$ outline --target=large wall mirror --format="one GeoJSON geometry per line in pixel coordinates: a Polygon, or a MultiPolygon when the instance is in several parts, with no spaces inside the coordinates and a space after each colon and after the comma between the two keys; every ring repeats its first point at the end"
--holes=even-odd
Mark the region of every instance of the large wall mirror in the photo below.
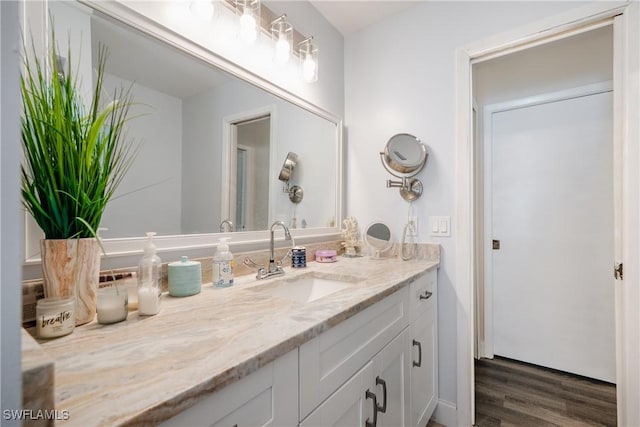
{"type": "MultiPolygon", "coordinates": [[[[340,120],[325,112],[273,93],[229,73],[202,55],[195,55],[188,47],[166,42],[154,35],[153,26],[161,27],[150,19],[148,28],[134,28],[84,2],[48,1],[47,8],[52,18],[60,51],[65,53],[69,42],[85,90],[90,91],[96,52],[100,43],[109,48],[105,79],[107,88],[132,84],[135,104],[127,133],[140,147],[134,164],[104,214],[101,236],[107,244],[143,236],[148,231],[155,231],[170,244],[189,236],[209,236],[198,241],[215,243],[210,233],[235,231],[234,240],[253,240],[275,220],[281,220],[295,230],[336,230],[340,220],[340,120]],[[292,203],[277,177],[288,152],[296,152],[298,159],[293,182],[304,188],[305,198],[299,203],[292,203]]],[[[38,241],[41,237],[37,225],[27,218],[25,251],[27,261],[39,258],[38,241]]]]}

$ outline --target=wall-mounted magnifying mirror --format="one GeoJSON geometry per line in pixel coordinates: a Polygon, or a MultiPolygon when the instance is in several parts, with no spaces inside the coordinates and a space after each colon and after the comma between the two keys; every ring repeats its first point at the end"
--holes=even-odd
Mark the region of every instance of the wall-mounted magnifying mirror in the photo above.
{"type": "Polygon", "coordinates": [[[365,242],[370,248],[372,253],[371,258],[374,259],[382,259],[384,258],[382,254],[389,249],[390,249],[393,244],[391,231],[387,225],[381,222],[372,222],[365,230],[364,238],[365,242]]]}
{"type": "Polygon", "coordinates": [[[279,180],[284,182],[283,192],[289,194],[290,201],[296,204],[301,202],[303,198],[303,191],[301,187],[297,185],[290,186],[290,181],[292,178],[293,171],[298,162],[298,158],[297,153],[289,152],[286,157],[281,170],[278,177],[279,180]]]}
{"type": "Polygon", "coordinates": [[[402,133],[391,137],[385,146],[384,151],[380,152],[381,160],[384,167],[389,173],[396,177],[401,179],[401,181],[391,180],[387,180],[387,188],[399,188],[401,196],[404,200],[411,201],[418,199],[422,194],[423,188],[421,181],[414,177],[425,167],[428,156],[425,145],[417,138],[413,135],[402,133]]]}

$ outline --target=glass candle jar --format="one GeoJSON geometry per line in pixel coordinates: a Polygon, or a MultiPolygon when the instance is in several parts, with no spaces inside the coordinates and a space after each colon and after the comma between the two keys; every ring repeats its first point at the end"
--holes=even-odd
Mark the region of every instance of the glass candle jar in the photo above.
{"type": "Polygon", "coordinates": [[[116,323],[124,320],[127,318],[128,308],[128,291],[123,287],[110,286],[99,289],[97,297],[97,319],[100,324],[107,324],[116,323]]]}
{"type": "Polygon", "coordinates": [[[59,297],[46,298],[38,300],[36,306],[36,332],[38,337],[48,339],[62,336],[72,333],[75,327],[75,296],[59,297]]]}

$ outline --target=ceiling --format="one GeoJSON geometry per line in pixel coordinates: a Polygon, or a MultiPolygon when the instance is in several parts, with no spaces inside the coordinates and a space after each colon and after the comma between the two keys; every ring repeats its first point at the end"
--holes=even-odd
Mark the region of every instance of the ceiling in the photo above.
{"type": "Polygon", "coordinates": [[[385,18],[398,13],[406,9],[417,2],[423,0],[310,0],[313,6],[344,36],[354,33],[385,18]]]}

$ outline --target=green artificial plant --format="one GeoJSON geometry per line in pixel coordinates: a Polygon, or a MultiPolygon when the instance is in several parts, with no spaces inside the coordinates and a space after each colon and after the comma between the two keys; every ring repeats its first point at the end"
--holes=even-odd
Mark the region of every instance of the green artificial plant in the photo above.
{"type": "Polygon", "coordinates": [[[117,89],[111,102],[103,102],[103,82],[107,51],[103,45],[99,50],[94,84],[89,107],[85,106],[76,75],[72,75],[70,48],[66,60],[66,69],[61,65],[55,39],[51,33],[51,42],[46,58],[47,67],[34,54],[32,60],[25,54],[23,73],[20,80],[22,103],[21,135],[24,157],[21,169],[21,189],[24,206],[44,232],[46,239],[59,239],[95,237],[107,204],[133,161],[135,152],[132,145],[124,137],[124,125],[127,120],[131,103],[131,90],[117,89]]]}

